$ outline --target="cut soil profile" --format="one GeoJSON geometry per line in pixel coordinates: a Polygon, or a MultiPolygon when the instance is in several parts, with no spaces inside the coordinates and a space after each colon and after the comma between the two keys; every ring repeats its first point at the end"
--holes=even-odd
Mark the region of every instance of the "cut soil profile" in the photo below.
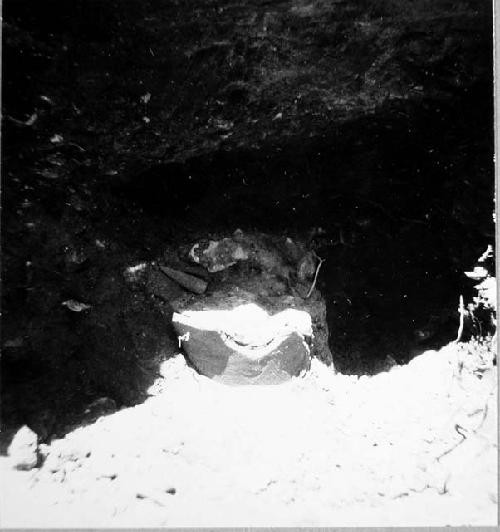
{"type": "MultiPolygon", "coordinates": [[[[480,263],[494,282],[495,257],[477,262],[494,240],[493,97],[491,7],[476,0],[326,2],[241,0],[226,5],[220,1],[100,0],[52,0],[41,3],[6,2],[3,25],[2,180],[2,455],[19,427],[27,425],[46,446],[72,434],[80,425],[91,432],[98,417],[150,405],[151,391],[172,380],[162,372],[181,352],[171,321],[176,302],[191,295],[158,267],[182,265],[183,271],[199,276],[209,298],[230,280],[251,278],[245,288],[265,298],[299,297],[315,308],[317,322],[324,321],[323,335],[312,349],[314,371],[327,371],[330,387],[369,378],[393,381],[424,354],[457,347],[477,354],[495,348],[495,304],[477,303],[476,280],[464,275],[480,263]],[[274,242],[297,241],[322,264],[313,282],[309,276],[298,296],[296,279],[273,277],[251,265],[236,264],[224,273],[208,273],[187,262],[188,250],[197,242],[230,237],[238,230],[248,235],[265,234],[274,242]]],[[[322,411],[324,398],[312,406],[322,411]]]]}
{"type": "MultiPolygon", "coordinates": [[[[426,349],[439,347],[456,338],[459,323],[458,296],[472,301],[474,284],[465,275],[492,240],[490,161],[476,152],[481,132],[458,152],[448,138],[463,135],[455,124],[464,117],[450,109],[445,120],[442,113],[414,111],[419,128],[408,130],[408,120],[388,117],[366,119],[331,136],[320,137],[284,147],[233,152],[219,152],[190,159],[185,163],[160,164],[129,175],[107,176],[104,180],[86,179],[80,166],[68,175],[64,166],[50,166],[58,177],[19,187],[17,198],[24,197],[16,212],[16,173],[7,169],[4,189],[4,292],[4,338],[11,341],[21,337],[21,344],[4,350],[4,420],[16,423],[30,422],[43,411],[74,411],[104,395],[124,405],[140,400],[156,374],[160,360],[176,353],[176,339],[170,324],[171,309],[167,300],[180,296],[175,285],[164,298],[152,296],[145,283],[128,283],[123,275],[126,269],[145,262],[150,263],[210,235],[230,235],[236,230],[269,232],[279,237],[299,237],[324,260],[316,285],[326,304],[330,348],[336,370],[348,374],[375,373],[389,355],[400,365],[426,349]],[[60,304],[73,299],[92,306],[92,310],[76,313],[60,304]],[[475,183],[466,184],[470,171],[442,172],[442,168],[459,168],[474,161],[475,183]]],[[[57,144],[49,155],[67,160],[57,144]]],[[[21,175],[27,175],[24,160],[21,175]]]]}

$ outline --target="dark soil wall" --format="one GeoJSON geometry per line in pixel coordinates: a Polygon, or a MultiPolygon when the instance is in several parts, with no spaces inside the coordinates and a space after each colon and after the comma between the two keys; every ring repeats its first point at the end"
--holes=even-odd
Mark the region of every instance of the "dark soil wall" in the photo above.
{"type": "Polygon", "coordinates": [[[493,126],[491,5],[478,1],[272,2],[140,1],[54,0],[41,3],[16,1],[4,2],[3,57],[2,304],[3,310],[2,391],[3,417],[6,424],[37,423],[43,413],[58,428],[95,398],[107,395],[124,405],[139,401],[156,376],[159,361],[175,352],[177,342],[167,325],[171,310],[124,280],[123,273],[128,266],[151,260],[202,233],[254,228],[277,233],[309,235],[310,244],[325,261],[318,284],[327,301],[331,348],[337,369],[347,372],[371,372],[388,353],[401,364],[419,349],[441,344],[456,336],[458,295],[471,296],[471,286],[462,275],[493,240],[493,126]],[[70,298],[93,306],[90,312],[73,313],[60,304],[70,298]]]}

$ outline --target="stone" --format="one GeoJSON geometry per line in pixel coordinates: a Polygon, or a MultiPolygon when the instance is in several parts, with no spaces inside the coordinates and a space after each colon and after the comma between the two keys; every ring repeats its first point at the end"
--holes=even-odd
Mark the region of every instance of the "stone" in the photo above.
{"type": "Polygon", "coordinates": [[[182,288],[174,281],[158,270],[152,270],[149,275],[146,285],[146,292],[167,302],[171,301],[179,297],[183,294],[182,288]]]}
{"type": "Polygon", "coordinates": [[[160,270],[167,276],[175,281],[181,286],[187,290],[197,294],[202,294],[206,291],[208,284],[205,280],[197,277],[193,275],[188,274],[182,271],[171,268],[167,266],[159,266],[160,270]]]}
{"type": "Polygon", "coordinates": [[[31,430],[28,426],[24,425],[15,434],[10,445],[9,445],[7,453],[10,459],[12,467],[19,470],[30,470],[37,466],[39,458],[38,453],[38,437],[36,433],[31,430]]]}
{"type": "Polygon", "coordinates": [[[189,259],[193,262],[204,267],[210,273],[220,272],[242,262],[247,262],[253,267],[260,271],[286,279],[290,279],[290,274],[296,269],[297,261],[306,253],[289,238],[289,243],[280,239],[275,239],[263,233],[244,234],[241,230],[236,230],[231,237],[223,238],[219,240],[211,240],[199,241],[192,246],[188,254],[189,259]]]}
{"type": "Polygon", "coordinates": [[[298,263],[297,268],[297,277],[299,281],[303,283],[312,280],[315,274],[317,267],[318,262],[313,252],[307,252],[301,259],[298,263]]]}
{"type": "Polygon", "coordinates": [[[219,241],[210,240],[206,246],[199,243],[194,244],[189,253],[191,260],[206,267],[209,272],[213,273],[225,270],[240,261],[249,259],[249,253],[241,243],[237,242],[230,238],[224,238],[219,241]]]}
{"type": "Polygon", "coordinates": [[[188,358],[200,373],[222,383],[235,385],[242,384],[278,384],[298,375],[310,367],[310,351],[308,343],[312,337],[311,317],[307,312],[294,309],[288,309],[271,316],[263,309],[254,303],[240,305],[232,309],[187,310],[173,315],[173,324],[188,358]]]}
{"type": "Polygon", "coordinates": [[[137,264],[126,268],[123,273],[125,280],[130,283],[139,283],[143,282],[147,275],[148,269],[148,265],[145,261],[141,263],[137,264]]]}
{"type": "Polygon", "coordinates": [[[282,244],[283,252],[284,256],[292,263],[297,264],[301,258],[303,256],[304,252],[303,248],[299,244],[289,237],[287,237],[282,244]]]}
{"type": "Polygon", "coordinates": [[[66,307],[70,310],[74,312],[79,312],[91,309],[91,305],[86,304],[78,301],[76,300],[71,299],[65,301],[61,303],[61,305],[66,307]]]}

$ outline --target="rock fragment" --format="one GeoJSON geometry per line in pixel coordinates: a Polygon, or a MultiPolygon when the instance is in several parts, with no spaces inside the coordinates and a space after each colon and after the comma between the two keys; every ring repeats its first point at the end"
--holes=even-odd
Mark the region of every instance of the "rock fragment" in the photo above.
{"type": "Polygon", "coordinates": [[[30,470],[37,466],[39,457],[38,454],[38,437],[36,433],[31,430],[28,426],[24,425],[17,432],[14,436],[7,452],[11,462],[12,467],[19,470],[30,470]]]}
{"type": "Polygon", "coordinates": [[[308,252],[302,257],[298,263],[297,268],[297,277],[299,281],[303,283],[311,280],[314,276],[316,271],[317,265],[317,260],[314,253],[308,252]]]}
{"type": "Polygon", "coordinates": [[[174,313],[172,321],[189,359],[201,374],[227,384],[277,384],[299,374],[310,366],[310,353],[307,341],[312,337],[311,318],[307,312],[294,309],[288,309],[272,316],[255,304],[248,303],[229,310],[211,309],[199,311],[186,311],[179,313],[174,313]]]}
{"type": "Polygon", "coordinates": [[[146,285],[146,289],[148,293],[167,302],[171,301],[179,297],[184,293],[181,287],[172,279],[160,271],[156,270],[152,270],[149,275],[146,285]]]}
{"type": "Polygon", "coordinates": [[[167,266],[160,266],[160,270],[166,275],[170,278],[176,281],[179,285],[196,294],[202,294],[206,291],[208,284],[206,281],[197,277],[178,270],[176,270],[167,266]]]}
{"type": "Polygon", "coordinates": [[[194,244],[189,253],[191,260],[206,267],[209,272],[213,273],[225,270],[240,261],[249,259],[249,253],[245,246],[238,242],[230,238],[224,238],[219,241],[210,240],[208,245],[204,246],[199,243],[194,244]]]}

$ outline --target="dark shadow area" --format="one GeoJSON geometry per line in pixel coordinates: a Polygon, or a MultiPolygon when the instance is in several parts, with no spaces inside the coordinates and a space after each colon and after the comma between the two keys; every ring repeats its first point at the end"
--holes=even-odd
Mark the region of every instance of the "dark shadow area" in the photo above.
{"type": "Polygon", "coordinates": [[[472,296],[472,285],[463,272],[466,264],[473,264],[494,236],[491,213],[493,192],[491,146],[493,126],[490,112],[492,97],[491,86],[476,88],[453,102],[428,102],[424,108],[392,110],[345,125],[333,134],[255,152],[243,151],[220,153],[187,161],[154,167],[115,185],[115,191],[124,203],[131,202],[143,209],[144,213],[163,220],[172,215],[172,222],[196,234],[204,226],[208,231],[230,233],[237,228],[288,233],[310,231],[310,244],[320,256],[327,259],[320,276],[320,287],[327,301],[332,352],[338,369],[350,373],[369,371],[373,361],[389,355],[400,363],[406,362],[419,351],[440,346],[456,337],[459,319],[457,308],[460,293],[467,299],[472,296]]]}
{"type": "Polygon", "coordinates": [[[3,429],[28,423],[44,442],[85,419],[86,406],[101,398],[111,398],[119,409],[143,401],[164,360],[178,352],[178,342],[171,328],[169,297],[178,295],[179,286],[160,298],[152,287],[148,269],[153,261],[201,236],[251,230],[306,238],[319,257],[325,259],[317,285],[326,301],[331,349],[338,371],[359,374],[375,372],[387,355],[402,364],[424,349],[439,347],[457,336],[459,295],[470,300],[473,285],[464,275],[493,240],[493,124],[491,12],[479,2],[436,1],[425,10],[412,2],[279,2],[274,5],[258,0],[222,5],[218,2],[55,0],[39,3],[13,0],[4,4],[2,135],[2,335],[1,379],[3,429]]]}

